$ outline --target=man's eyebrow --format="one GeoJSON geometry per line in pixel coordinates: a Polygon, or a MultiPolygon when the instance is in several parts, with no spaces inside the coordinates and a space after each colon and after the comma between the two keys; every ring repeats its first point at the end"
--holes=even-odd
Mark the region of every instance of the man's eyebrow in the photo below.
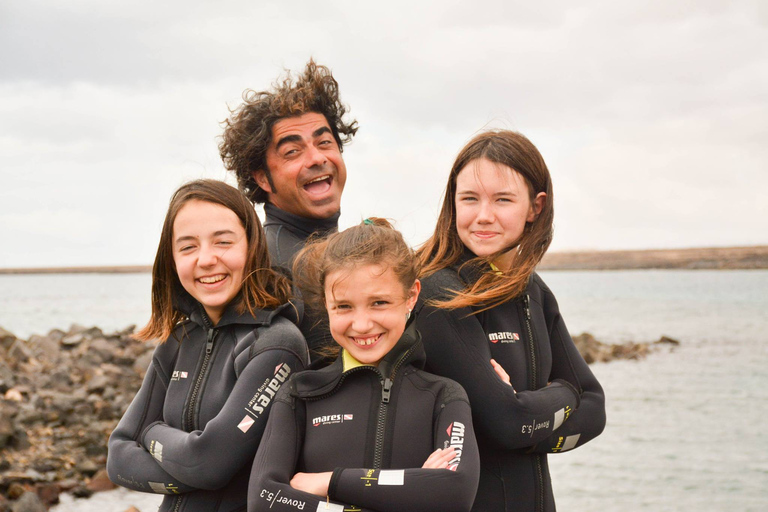
{"type": "Polygon", "coordinates": [[[325,133],[332,133],[329,127],[327,126],[322,126],[316,130],[312,133],[312,137],[315,138],[325,133]]]}
{"type": "Polygon", "coordinates": [[[275,148],[277,150],[283,145],[292,142],[300,142],[302,139],[300,135],[296,134],[291,134],[293,135],[288,135],[284,137],[277,141],[275,148]]]}

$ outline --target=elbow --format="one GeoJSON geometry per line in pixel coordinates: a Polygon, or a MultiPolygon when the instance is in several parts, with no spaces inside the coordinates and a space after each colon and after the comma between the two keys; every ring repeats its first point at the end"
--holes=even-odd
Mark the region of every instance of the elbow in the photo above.
{"type": "Polygon", "coordinates": [[[203,471],[194,471],[194,477],[188,477],[183,480],[186,483],[197,489],[212,491],[220,489],[228,485],[234,476],[229,467],[225,468],[218,468],[208,467],[203,471]]]}
{"type": "Polygon", "coordinates": [[[475,472],[472,474],[464,474],[452,487],[453,492],[449,492],[443,493],[446,499],[442,505],[436,509],[446,512],[469,512],[474,502],[478,487],[479,477],[479,473],[475,472]]]}

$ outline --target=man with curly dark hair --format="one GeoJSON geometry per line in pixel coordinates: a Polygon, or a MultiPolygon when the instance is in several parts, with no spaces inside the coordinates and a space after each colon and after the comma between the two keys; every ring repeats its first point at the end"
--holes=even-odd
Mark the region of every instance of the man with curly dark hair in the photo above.
{"type": "Polygon", "coordinates": [[[289,72],[268,91],[245,90],[243,104],[231,111],[231,115],[223,124],[225,128],[219,149],[226,168],[236,173],[240,189],[255,203],[266,203],[264,228],[273,264],[289,268],[296,253],[313,233],[323,234],[337,230],[341,196],[346,179],[346,169],[342,156],[343,145],[349,142],[357,130],[357,121],[345,122],[343,118],[347,109],[340,101],[338,84],[327,67],[318,65],[311,58],[301,75],[294,78],[289,72]]]}

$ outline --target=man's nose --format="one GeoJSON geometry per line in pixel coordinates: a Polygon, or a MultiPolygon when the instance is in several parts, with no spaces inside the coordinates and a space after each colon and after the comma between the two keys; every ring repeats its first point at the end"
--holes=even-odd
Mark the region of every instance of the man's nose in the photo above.
{"type": "Polygon", "coordinates": [[[307,151],[307,158],[306,167],[310,168],[323,165],[327,160],[326,156],[318,147],[314,145],[310,145],[307,151]]]}

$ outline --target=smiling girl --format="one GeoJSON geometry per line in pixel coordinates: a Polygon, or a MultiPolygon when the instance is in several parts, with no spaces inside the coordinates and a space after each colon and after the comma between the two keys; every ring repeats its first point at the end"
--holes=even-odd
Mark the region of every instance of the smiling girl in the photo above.
{"type": "Polygon", "coordinates": [[[327,311],[331,333],[340,353],[333,364],[320,370],[298,373],[279,393],[254,463],[248,497],[248,511],[341,510],[414,511],[468,511],[475,495],[479,465],[468,400],[462,388],[454,382],[422,371],[424,355],[420,336],[410,315],[420,292],[417,263],[401,235],[382,219],[371,219],[306,247],[297,257],[293,273],[308,300],[322,301],[327,311]]]}
{"type": "Polygon", "coordinates": [[[160,340],[142,386],[110,438],[107,467],[111,481],[134,490],[168,495],[159,510],[190,511],[244,510],[246,504],[247,486],[251,466],[276,392],[290,375],[308,365],[307,347],[296,325],[295,309],[289,301],[290,286],[284,277],[270,270],[268,254],[259,221],[251,204],[237,189],[215,180],[199,180],[183,185],[172,197],[163,227],[153,270],[151,320],[135,337],[140,340],[160,340]]]}
{"type": "Polygon", "coordinates": [[[481,474],[477,496],[472,510],[485,512],[504,511],[555,511],[555,505],[547,464],[547,454],[560,453],[580,446],[601,433],[605,424],[604,394],[601,387],[575,347],[560,314],[554,295],[534,271],[552,240],[553,198],[550,174],[540,153],[526,137],[512,131],[492,131],[475,136],[460,152],[449,175],[444,201],[434,234],[417,253],[423,265],[423,290],[417,324],[424,337],[428,370],[458,381],[469,394],[480,448],[481,474]]]}

